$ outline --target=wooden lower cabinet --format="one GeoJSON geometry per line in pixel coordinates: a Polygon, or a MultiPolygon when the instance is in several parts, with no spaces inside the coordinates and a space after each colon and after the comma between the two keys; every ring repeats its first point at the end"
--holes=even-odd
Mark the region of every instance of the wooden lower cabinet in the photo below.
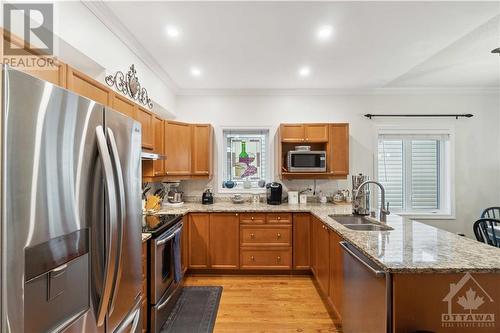
{"type": "Polygon", "coordinates": [[[246,247],[240,249],[240,253],[241,269],[292,269],[292,251],[291,247],[286,248],[262,247],[246,247]]]}
{"type": "Polygon", "coordinates": [[[310,238],[311,240],[310,231],[311,225],[310,221],[311,219],[309,213],[294,213],[293,216],[293,267],[296,269],[310,269],[310,238]]]}
{"type": "Polygon", "coordinates": [[[241,246],[292,246],[292,227],[289,225],[242,225],[240,228],[240,234],[241,246]]]}
{"type": "Polygon", "coordinates": [[[331,303],[338,318],[341,320],[342,316],[342,311],[343,267],[343,262],[342,249],[339,242],[343,240],[335,231],[330,231],[330,243],[329,241],[330,249],[329,253],[330,257],[330,263],[329,286],[329,291],[328,295],[331,303]]]}
{"type": "Polygon", "coordinates": [[[183,228],[181,238],[181,264],[182,270],[184,273],[187,271],[189,264],[189,227],[188,216],[184,216],[183,219],[183,228]]]}
{"type": "Polygon", "coordinates": [[[239,218],[237,213],[210,213],[209,240],[209,260],[210,268],[215,269],[235,269],[239,268],[239,218]]]}
{"type": "Polygon", "coordinates": [[[188,237],[189,245],[189,268],[209,268],[209,257],[210,215],[205,213],[193,213],[189,215],[188,237]]]}
{"type": "Polygon", "coordinates": [[[313,258],[313,272],[320,288],[324,295],[328,295],[330,277],[329,276],[330,258],[329,235],[330,231],[320,220],[315,217],[312,218],[313,230],[312,240],[313,258]]]}

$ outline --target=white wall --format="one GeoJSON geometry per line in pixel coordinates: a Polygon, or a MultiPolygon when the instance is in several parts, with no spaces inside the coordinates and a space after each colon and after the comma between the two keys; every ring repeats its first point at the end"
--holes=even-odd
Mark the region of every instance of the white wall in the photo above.
{"type": "MultiPolygon", "coordinates": [[[[279,123],[292,122],[350,122],[350,173],[364,172],[373,177],[375,125],[391,123],[408,124],[454,126],[456,135],[455,169],[456,209],[456,220],[424,221],[454,232],[465,233],[472,237],[471,225],[484,207],[500,204],[500,195],[498,188],[500,181],[500,165],[499,150],[500,140],[498,128],[500,122],[499,95],[495,94],[426,94],[397,95],[366,95],[362,96],[344,95],[316,96],[177,96],[177,112],[179,120],[212,123],[219,132],[221,126],[273,126],[275,132],[279,123]],[[362,116],[367,113],[474,113],[474,117],[470,119],[435,119],[418,121],[414,119],[403,118],[381,121],[369,120],[362,116]]],[[[182,186],[187,195],[200,195],[205,186],[217,187],[213,184],[201,181],[185,181],[182,186]]],[[[318,188],[329,193],[339,188],[351,188],[349,181],[318,181],[318,188]]],[[[312,184],[312,181],[286,181],[284,186],[290,189],[302,189],[312,184]]],[[[214,175],[214,182],[219,180],[218,175],[214,175]]]]}
{"type": "Polygon", "coordinates": [[[60,45],[61,49],[70,44],[77,52],[70,52],[66,49],[61,50],[68,58],[61,59],[71,65],[82,63],[77,57],[77,53],[81,53],[103,68],[103,73],[97,76],[87,68],[78,68],[102,82],[105,75],[112,74],[119,70],[124,72],[128,71],[130,65],[134,64],[141,83],[147,90],[151,99],[160,106],[152,111],[171,119],[175,114],[175,95],[159,77],[114,34],[84,5],[78,1],[69,1],[65,2],[56,2],[54,6],[54,26],[55,34],[65,42],[60,45]]]}

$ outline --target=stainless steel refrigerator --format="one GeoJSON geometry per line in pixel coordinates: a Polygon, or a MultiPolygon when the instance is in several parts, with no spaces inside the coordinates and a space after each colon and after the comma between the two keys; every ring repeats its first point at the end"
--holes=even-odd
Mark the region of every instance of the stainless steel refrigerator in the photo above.
{"type": "Polygon", "coordinates": [[[141,249],[141,125],[125,116],[93,101],[23,73],[4,66],[2,70],[1,155],[1,332],[138,332],[142,329],[141,316],[142,288],[141,249]]]}

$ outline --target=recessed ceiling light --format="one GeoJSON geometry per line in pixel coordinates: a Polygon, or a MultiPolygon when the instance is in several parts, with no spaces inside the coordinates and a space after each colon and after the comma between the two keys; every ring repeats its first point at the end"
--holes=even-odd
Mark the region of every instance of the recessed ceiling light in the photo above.
{"type": "Polygon", "coordinates": [[[328,25],[323,25],[325,26],[321,26],[317,31],[317,38],[320,40],[326,40],[330,38],[333,32],[333,30],[332,26],[328,25]]]}
{"type": "Polygon", "coordinates": [[[307,66],[303,66],[305,67],[301,67],[298,72],[301,77],[305,77],[309,76],[311,71],[309,67],[307,66]]]}
{"type": "Polygon", "coordinates": [[[202,73],[200,68],[196,67],[191,67],[190,71],[191,75],[197,77],[201,76],[202,73]]]}
{"type": "Polygon", "coordinates": [[[178,28],[174,26],[167,26],[166,28],[166,32],[168,36],[174,39],[178,38],[180,34],[180,32],[178,28]]]}

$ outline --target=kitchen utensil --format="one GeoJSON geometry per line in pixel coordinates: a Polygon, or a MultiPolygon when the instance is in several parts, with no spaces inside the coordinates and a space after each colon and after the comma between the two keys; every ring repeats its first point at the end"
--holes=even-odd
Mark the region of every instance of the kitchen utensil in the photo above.
{"type": "Polygon", "coordinates": [[[213,195],[210,190],[211,189],[206,189],[202,195],[202,204],[206,205],[207,204],[213,204],[213,195]]]}

